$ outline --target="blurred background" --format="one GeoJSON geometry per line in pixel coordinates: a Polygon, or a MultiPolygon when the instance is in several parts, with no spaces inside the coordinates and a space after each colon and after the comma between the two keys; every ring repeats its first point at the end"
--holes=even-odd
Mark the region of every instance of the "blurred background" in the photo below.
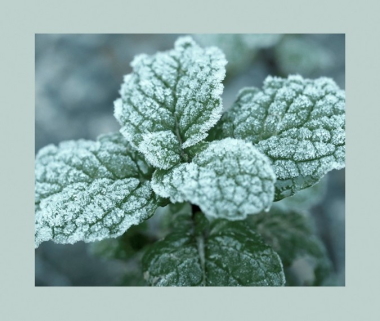
{"type": "MultiPolygon", "coordinates": [[[[143,53],[149,54],[171,49],[175,40],[182,35],[118,34],[113,35],[99,34],[37,34],[35,38],[35,151],[49,144],[57,144],[62,141],[81,138],[95,140],[99,134],[118,131],[120,127],[113,115],[113,101],[118,98],[118,91],[125,75],[131,72],[130,63],[135,55],[143,53]]],[[[226,77],[224,83],[223,103],[225,108],[230,107],[240,89],[247,86],[261,87],[263,81],[268,75],[285,77],[289,74],[299,74],[306,78],[331,77],[343,90],[345,86],[345,36],[340,34],[207,34],[191,36],[202,46],[216,45],[223,50],[228,61],[226,77]]],[[[73,245],[61,245],[50,242],[44,242],[35,251],[35,286],[97,286],[120,285],[145,285],[140,282],[139,267],[136,262],[122,258],[116,259],[100,255],[91,245],[80,242],[73,245]]],[[[333,266],[333,273],[327,285],[345,286],[345,170],[329,172],[323,193],[311,209],[317,231],[323,242],[333,266]]],[[[150,228],[156,226],[153,219],[150,228]]],[[[301,280],[298,285],[304,285],[301,280]]],[[[302,270],[299,278],[302,279],[302,270]]]]}

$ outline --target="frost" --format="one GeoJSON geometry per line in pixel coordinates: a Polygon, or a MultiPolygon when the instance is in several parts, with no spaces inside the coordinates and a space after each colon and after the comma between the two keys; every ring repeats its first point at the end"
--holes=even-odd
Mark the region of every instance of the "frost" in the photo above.
{"type": "Polygon", "coordinates": [[[221,94],[223,89],[222,80],[224,79],[226,61],[222,52],[214,47],[202,49],[189,37],[185,37],[177,39],[174,49],[166,52],[160,52],[152,56],[144,55],[137,56],[132,63],[133,73],[125,76],[120,92],[121,98],[115,102],[115,116],[121,125],[121,132],[133,146],[146,154],[148,160],[151,164],[160,168],[168,168],[178,162],[178,146],[183,149],[196,144],[206,137],[209,129],[214,126],[221,116],[222,110],[221,94]],[[158,157],[151,154],[148,150],[153,143],[153,148],[157,147],[154,141],[157,137],[163,138],[162,131],[169,138],[168,132],[172,133],[158,157]]]}
{"type": "Polygon", "coordinates": [[[275,176],[267,158],[250,143],[230,138],[212,142],[189,163],[178,165],[168,171],[157,170],[152,177],[152,188],[160,196],[168,198],[173,202],[181,202],[188,201],[199,206],[205,214],[212,217],[227,218],[231,220],[237,220],[245,218],[249,214],[253,214],[269,208],[273,200],[275,176]]]}
{"type": "Polygon", "coordinates": [[[181,159],[180,158],[181,148],[178,141],[175,136],[171,131],[164,131],[160,132],[148,133],[142,135],[142,141],[139,145],[139,149],[144,155],[149,163],[158,168],[164,169],[168,169],[179,163],[181,159]]]}
{"type": "Polygon", "coordinates": [[[35,168],[35,205],[36,209],[35,220],[35,238],[36,248],[43,241],[52,240],[57,243],[74,243],[78,241],[90,242],[121,235],[132,225],[138,224],[152,215],[156,207],[157,202],[149,183],[143,178],[149,173],[148,165],[143,166],[143,160],[130,146],[120,133],[100,136],[96,142],[82,140],[63,142],[58,147],[50,145],[40,150],[36,157],[35,168]]]}
{"type": "Polygon", "coordinates": [[[243,222],[233,222],[219,219],[210,224],[204,219],[198,217],[203,214],[199,213],[195,215],[194,228],[187,231],[181,231],[170,234],[163,240],[156,243],[147,251],[143,258],[143,266],[145,278],[151,285],[160,286],[281,286],[285,284],[285,279],[280,258],[270,247],[263,243],[259,235],[254,232],[243,222]],[[207,237],[201,232],[206,233],[207,237]]]}
{"type": "Polygon", "coordinates": [[[187,180],[187,176],[196,171],[197,165],[190,163],[184,163],[186,164],[181,164],[167,171],[163,170],[157,170],[153,173],[151,184],[152,188],[156,194],[162,197],[166,198],[170,198],[170,202],[179,203],[186,201],[186,197],[181,191],[181,187],[183,187],[187,180]]]}
{"type": "Polygon", "coordinates": [[[291,195],[298,191],[313,185],[330,170],[343,168],[345,164],[345,94],[331,79],[321,78],[314,80],[304,79],[300,76],[290,76],[286,79],[269,77],[265,80],[262,92],[254,88],[248,88],[241,91],[234,105],[223,117],[219,126],[222,131],[222,137],[234,137],[251,142],[270,159],[275,170],[277,179],[275,201],[291,195]]]}

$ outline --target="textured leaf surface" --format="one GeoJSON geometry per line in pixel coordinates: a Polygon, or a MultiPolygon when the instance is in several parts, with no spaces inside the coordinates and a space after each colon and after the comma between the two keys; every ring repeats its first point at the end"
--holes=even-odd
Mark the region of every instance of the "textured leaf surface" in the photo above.
{"type": "Polygon", "coordinates": [[[275,176],[267,158],[250,143],[230,138],[212,142],[189,163],[178,165],[168,171],[158,170],[154,173],[152,180],[152,188],[159,195],[163,197],[169,197],[172,202],[181,202],[188,201],[199,206],[206,215],[233,220],[243,219],[249,214],[253,214],[269,208],[273,200],[275,176]]]}
{"type": "Polygon", "coordinates": [[[160,168],[164,169],[168,169],[179,163],[181,160],[180,156],[181,148],[177,139],[175,135],[170,131],[160,131],[162,132],[148,133],[142,135],[142,141],[139,146],[139,150],[144,154],[148,162],[154,166],[160,168]]]}
{"type": "Polygon", "coordinates": [[[313,260],[315,277],[315,285],[320,284],[323,280],[331,271],[331,264],[329,260],[323,244],[316,236],[310,223],[307,217],[295,211],[291,211],[271,210],[271,213],[263,213],[249,217],[250,224],[254,230],[260,234],[268,245],[269,245],[278,253],[282,260],[284,267],[290,267],[297,258],[306,256],[313,260]]]}
{"type": "Polygon", "coordinates": [[[148,250],[143,258],[144,275],[149,284],[157,286],[281,286],[285,284],[285,279],[280,258],[270,247],[263,243],[260,237],[246,226],[243,222],[233,222],[226,220],[217,220],[209,224],[201,213],[196,213],[194,220],[194,227],[186,232],[182,230],[171,234],[148,250]]]}
{"type": "Polygon", "coordinates": [[[115,103],[115,116],[122,126],[121,132],[132,145],[146,155],[148,161],[156,167],[166,169],[180,162],[180,159],[187,160],[186,154],[181,150],[197,143],[206,137],[209,129],[214,126],[221,116],[222,110],[221,94],[223,89],[222,81],[225,75],[225,67],[226,61],[222,52],[214,47],[202,49],[189,37],[183,37],[176,41],[174,49],[166,52],[160,52],[152,56],[144,55],[137,56],[132,63],[133,73],[125,76],[123,85],[120,91],[121,97],[115,103]],[[162,149],[157,148],[164,145],[162,149]]]}
{"type": "Polygon", "coordinates": [[[58,147],[50,145],[40,150],[36,157],[35,166],[35,206],[36,210],[35,219],[35,239],[36,247],[43,241],[52,240],[57,243],[73,243],[79,241],[91,242],[106,238],[119,236],[132,225],[138,224],[152,215],[157,206],[157,201],[148,181],[144,181],[146,177],[150,175],[151,169],[130,146],[121,134],[110,134],[99,137],[97,142],[83,140],[63,142],[58,147]]]}
{"type": "Polygon", "coordinates": [[[308,187],[314,184],[331,169],[342,169],[345,165],[345,93],[331,79],[321,78],[314,80],[304,79],[300,76],[290,76],[286,79],[268,77],[265,81],[262,91],[252,88],[245,89],[240,92],[234,105],[223,117],[219,128],[222,132],[222,136],[239,138],[251,142],[271,160],[277,176],[275,201],[290,196],[297,191],[308,187]]]}

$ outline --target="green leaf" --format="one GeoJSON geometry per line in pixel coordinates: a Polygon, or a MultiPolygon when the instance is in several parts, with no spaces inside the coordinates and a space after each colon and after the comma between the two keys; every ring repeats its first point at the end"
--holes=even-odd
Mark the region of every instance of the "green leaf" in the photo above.
{"type": "Polygon", "coordinates": [[[307,210],[321,202],[325,196],[327,189],[328,175],[326,175],[316,184],[312,186],[302,190],[296,192],[293,196],[285,198],[279,201],[274,203],[272,208],[277,208],[280,210],[299,210],[297,211],[307,210]]]}
{"type": "Polygon", "coordinates": [[[143,153],[149,163],[156,167],[164,169],[168,169],[179,163],[181,160],[180,156],[181,148],[179,143],[175,135],[170,131],[160,131],[162,132],[147,133],[142,135],[142,141],[139,146],[139,150],[143,153]]]}
{"type": "Polygon", "coordinates": [[[189,37],[184,37],[177,40],[174,49],[166,52],[160,52],[152,56],[144,55],[137,56],[132,63],[133,73],[125,76],[120,92],[121,98],[115,102],[115,116],[121,125],[121,132],[131,144],[145,155],[147,159],[153,166],[166,170],[181,161],[187,161],[188,157],[184,149],[194,145],[204,139],[208,134],[208,130],[215,125],[222,115],[222,106],[221,95],[223,88],[222,82],[224,78],[226,61],[222,52],[214,47],[202,49],[189,37]]]}
{"type": "Polygon", "coordinates": [[[270,159],[275,170],[277,179],[275,201],[292,195],[299,190],[309,187],[316,183],[329,171],[333,169],[342,169],[345,165],[345,94],[331,79],[321,78],[314,80],[304,79],[300,76],[290,76],[286,79],[269,77],[265,80],[262,91],[252,88],[242,90],[233,106],[223,117],[218,129],[222,129],[222,137],[233,137],[246,140],[252,143],[270,159]]]}
{"type": "Polygon", "coordinates": [[[266,156],[261,153],[250,143],[230,138],[224,140],[211,142],[207,147],[194,157],[191,163],[180,164],[169,170],[156,170],[152,178],[152,187],[156,194],[170,199],[173,203],[188,201],[199,206],[207,216],[235,220],[243,219],[249,214],[257,213],[269,208],[273,200],[275,176],[272,168],[266,156]]]}
{"type": "Polygon", "coordinates": [[[157,199],[153,192],[147,179],[151,173],[151,169],[138,154],[120,134],[101,135],[97,142],[83,140],[62,142],[58,147],[50,145],[40,150],[36,157],[35,166],[35,206],[36,210],[35,219],[35,246],[38,247],[41,242],[51,240],[57,243],[74,243],[78,241],[92,242],[121,235],[132,225],[138,224],[150,217],[157,207],[157,199]]]}
{"type": "Polygon", "coordinates": [[[312,225],[306,216],[295,211],[285,211],[276,209],[272,209],[269,213],[263,213],[256,215],[250,217],[248,222],[253,229],[263,237],[264,241],[274,249],[279,255],[285,268],[290,267],[297,258],[306,257],[314,261],[315,285],[321,284],[324,278],[328,276],[331,271],[331,264],[323,244],[315,234],[312,225]]]}
{"type": "Polygon", "coordinates": [[[280,258],[270,247],[263,243],[259,235],[250,230],[244,222],[233,222],[226,220],[218,219],[209,224],[201,213],[197,213],[193,219],[193,228],[186,231],[182,230],[169,235],[163,240],[158,242],[148,249],[143,258],[144,275],[149,284],[157,286],[281,286],[285,284],[285,279],[280,258]]]}

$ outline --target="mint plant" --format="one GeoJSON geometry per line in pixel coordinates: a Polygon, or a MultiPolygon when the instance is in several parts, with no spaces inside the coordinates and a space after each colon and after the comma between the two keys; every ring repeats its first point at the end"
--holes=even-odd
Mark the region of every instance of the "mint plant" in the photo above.
{"type": "Polygon", "coordinates": [[[223,81],[227,62],[222,51],[216,47],[201,48],[190,36],[177,39],[173,50],[152,55],[139,55],[132,62],[133,73],[125,76],[120,92],[120,98],[115,101],[114,115],[121,126],[120,132],[102,135],[95,141],[80,140],[63,142],[57,146],[49,145],[38,151],[35,164],[35,247],[48,240],[62,244],[72,244],[79,241],[96,242],[99,251],[111,255],[128,256],[135,248],[123,248],[134,226],[141,226],[154,215],[159,216],[165,236],[157,241],[149,240],[139,249],[142,267],[141,273],[148,284],[158,286],[280,286],[292,284],[287,270],[298,256],[307,255],[314,260],[314,285],[321,285],[331,269],[323,244],[316,236],[305,213],[321,187],[321,179],[331,170],[345,168],[345,94],[331,78],[305,79],[298,75],[291,75],[286,78],[268,77],[261,88],[245,88],[240,91],[232,107],[224,110],[222,104],[223,81]],[[297,197],[303,198],[302,208],[297,208],[297,197]]]}

